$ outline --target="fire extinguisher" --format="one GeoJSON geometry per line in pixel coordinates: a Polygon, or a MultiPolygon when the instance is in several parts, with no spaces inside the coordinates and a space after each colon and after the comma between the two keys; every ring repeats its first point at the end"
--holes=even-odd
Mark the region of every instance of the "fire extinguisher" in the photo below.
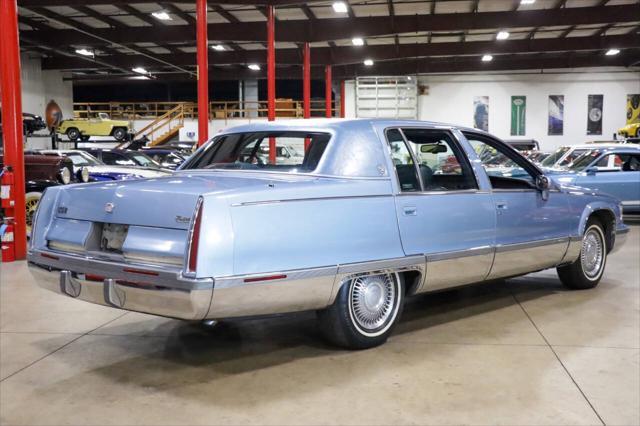
{"type": "Polygon", "coordinates": [[[15,250],[14,231],[13,218],[4,218],[2,225],[0,225],[1,247],[2,258],[2,262],[11,262],[15,261],[15,250]]]}
{"type": "Polygon", "coordinates": [[[12,197],[14,192],[13,190],[14,182],[14,176],[12,172],[9,167],[4,167],[0,173],[0,207],[4,209],[13,209],[15,205],[15,201],[12,197]]]}

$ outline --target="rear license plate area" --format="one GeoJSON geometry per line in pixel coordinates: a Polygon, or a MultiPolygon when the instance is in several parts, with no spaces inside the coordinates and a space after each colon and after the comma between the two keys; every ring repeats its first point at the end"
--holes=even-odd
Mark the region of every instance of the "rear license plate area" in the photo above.
{"type": "Polygon", "coordinates": [[[102,251],[114,253],[122,253],[122,249],[127,236],[129,225],[103,223],[101,227],[100,246],[100,250],[102,251]]]}

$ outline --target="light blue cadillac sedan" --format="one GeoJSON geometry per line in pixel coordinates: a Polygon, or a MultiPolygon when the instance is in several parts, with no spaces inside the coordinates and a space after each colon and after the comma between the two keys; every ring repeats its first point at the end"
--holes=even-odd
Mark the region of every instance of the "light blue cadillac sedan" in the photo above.
{"type": "Polygon", "coordinates": [[[558,185],[509,146],[489,134],[477,130],[429,122],[380,120],[300,120],[246,125],[225,130],[202,147],[173,176],[135,181],[87,184],[48,189],[40,202],[28,253],[29,266],[39,285],[56,293],[116,308],[190,320],[222,319],[309,310],[316,310],[324,332],[334,343],[351,348],[367,348],[384,343],[399,319],[407,296],[557,267],[561,283],[572,289],[594,288],[602,277],[608,254],[621,245],[629,229],[622,222],[619,200],[576,187],[558,185]],[[284,145],[305,153],[296,164],[279,164],[275,152],[284,145]]]}
{"type": "Polygon", "coordinates": [[[559,172],[550,176],[562,185],[571,184],[595,190],[612,195],[621,201],[625,213],[640,214],[640,147],[633,145],[623,145],[614,147],[599,147],[590,150],[574,160],[565,172],[559,172]]]}

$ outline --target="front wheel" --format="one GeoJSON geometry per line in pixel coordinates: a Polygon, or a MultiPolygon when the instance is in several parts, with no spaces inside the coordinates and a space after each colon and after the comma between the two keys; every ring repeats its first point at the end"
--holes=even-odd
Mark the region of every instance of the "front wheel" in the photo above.
{"type": "Polygon", "coordinates": [[[318,313],[321,327],[323,332],[330,341],[340,346],[352,349],[364,349],[378,346],[386,341],[400,317],[403,309],[404,301],[404,283],[402,277],[396,273],[386,273],[373,275],[364,275],[352,278],[341,286],[335,301],[330,307],[318,313]]]}
{"type": "Polygon", "coordinates": [[[557,268],[558,275],[564,286],[571,289],[588,289],[596,287],[602,276],[606,265],[607,253],[606,241],[603,227],[597,219],[589,219],[582,239],[582,243],[579,257],[574,263],[557,268]]]}
{"type": "Polygon", "coordinates": [[[126,129],[122,128],[117,128],[113,130],[113,136],[117,141],[121,141],[125,139],[127,134],[126,129]]]}
{"type": "Polygon", "coordinates": [[[26,215],[26,226],[27,236],[31,238],[31,233],[33,222],[34,217],[37,207],[43,193],[37,192],[30,192],[25,195],[26,215]]]}
{"type": "Polygon", "coordinates": [[[79,130],[76,128],[69,128],[66,132],[66,134],[70,141],[74,142],[78,140],[79,139],[81,135],[79,130]]]}

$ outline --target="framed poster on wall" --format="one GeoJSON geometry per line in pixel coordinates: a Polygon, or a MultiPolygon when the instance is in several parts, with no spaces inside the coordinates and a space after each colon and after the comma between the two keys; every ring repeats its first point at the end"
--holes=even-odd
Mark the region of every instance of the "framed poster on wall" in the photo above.
{"type": "Polygon", "coordinates": [[[603,95],[588,95],[588,106],[587,129],[587,135],[602,135],[602,127],[603,105],[603,95]]]}
{"type": "Polygon", "coordinates": [[[564,95],[550,95],[548,102],[548,135],[563,135],[564,117],[564,95]]]}
{"type": "Polygon", "coordinates": [[[480,129],[484,131],[488,131],[489,102],[489,96],[476,96],[473,101],[474,113],[474,128],[480,129]]]}
{"type": "Polygon", "coordinates": [[[511,136],[525,136],[526,114],[526,96],[511,96],[511,136]]]}

